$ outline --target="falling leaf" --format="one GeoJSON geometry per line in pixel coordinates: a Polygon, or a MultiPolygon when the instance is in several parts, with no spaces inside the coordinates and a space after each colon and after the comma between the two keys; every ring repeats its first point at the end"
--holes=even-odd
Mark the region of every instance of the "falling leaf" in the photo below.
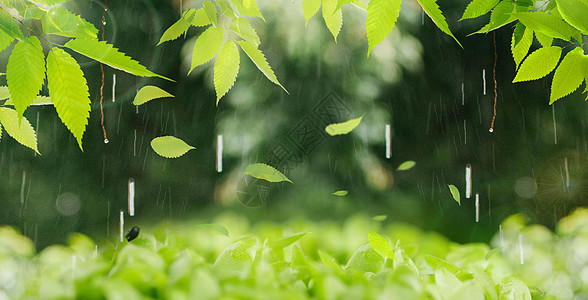
{"type": "Polygon", "coordinates": [[[448,185],[449,188],[453,198],[459,205],[461,205],[460,198],[460,193],[458,189],[458,188],[453,185],[448,185]]]}
{"type": "Polygon", "coordinates": [[[377,253],[383,257],[392,258],[394,259],[394,252],[387,240],[378,234],[374,232],[369,232],[368,235],[368,241],[370,245],[377,253]]]}
{"type": "Polygon", "coordinates": [[[379,216],[375,216],[371,219],[373,220],[376,221],[383,221],[387,219],[387,215],[377,215],[379,216]]]}
{"type": "Polygon", "coordinates": [[[169,93],[158,87],[149,85],[145,86],[138,91],[133,101],[133,104],[137,106],[145,103],[151,100],[159,98],[170,97],[174,97],[173,95],[169,93]]]}
{"type": "Polygon", "coordinates": [[[485,256],[486,260],[488,260],[494,256],[500,253],[502,249],[503,248],[495,248],[489,251],[488,252],[485,256]]]}
{"type": "Polygon", "coordinates": [[[211,223],[209,224],[199,224],[198,227],[200,227],[206,230],[215,234],[221,235],[229,237],[229,231],[224,226],[217,224],[211,223]]]}
{"type": "Polygon", "coordinates": [[[332,136],[339,135],[347,134],[357,127],[360,123],[363,117],[363,114],[361,117],[354,119],[349,120],[345,122],[339,123],[335,123],[328,125],[325,129],[325,130],[328,134],[332,136]]]}
{"type": "Polygon", "coordinates": [[[339,196],[344,196],[348,194],[348,191],[346,190],[338,190],[340,191],[333,192],[332,195],[339,196]]]}
{"type": "Polygon", "coordinates": [[[154,151],[159,155],[166,158],[175,158],[179,157],[183,155],[190,150],[195,149],[195,147],[189,145],[182,140],[172,136],[165,136],[161,137],[157,137],[151,141],[151,145],[154,151]]]}
{"type": "Polygon", "coordinates": [[[287,181],[291,183],[293,182],[289,179],[279,171],[273,167],[266,164],[260,163],[255,163],[257,164],[252,164],[248,166],[245,170],[245,174],[252,176],[256,178],[265,180],[271,182],[278,182],[287,181]]]}
{"type": "Polygon", "coordinates": [[[408,170],[412,168],[416,165],[416,162],[412,161],[405,161],[407,162],[403,162],[397,169],[399,171],[403,171],[408,170]]]}

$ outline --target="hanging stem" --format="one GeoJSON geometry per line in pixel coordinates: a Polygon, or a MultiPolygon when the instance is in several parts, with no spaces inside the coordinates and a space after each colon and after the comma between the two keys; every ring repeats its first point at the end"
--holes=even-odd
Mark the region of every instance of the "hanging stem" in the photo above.
{"type": "Polygon", "coordinates": [[[496,34],[494,30],[493,32],[493,36],[494,54],[494,58],[495,58],[494,62],[493,71],[494,91],[494,98],[493,115],[490,129],[488,131],[492,133],[494,129],[493,129],[496,116],[497,95],[497,88],[496,73],[497,59],[496,38],[496,34]]]}
{"type": "MultiPolygon", "coordinates": [[[[101,77],[100,98],[100,102],[101,122],[101,126],[103,131],[104,139],[104,143],[108,143],[107,135],[106,132],[104,124],[104,120],[103,101],[103,91],[105,82],[103,65],[104,64],[100,63],[101,77]]],[[[105,0],[104,11],[103,10],[102,23],[102,31],[101,36],[103,42],[104,40],[105,22],[105,16],[107,9],[107,1],[109,0],[105,0]]]]}

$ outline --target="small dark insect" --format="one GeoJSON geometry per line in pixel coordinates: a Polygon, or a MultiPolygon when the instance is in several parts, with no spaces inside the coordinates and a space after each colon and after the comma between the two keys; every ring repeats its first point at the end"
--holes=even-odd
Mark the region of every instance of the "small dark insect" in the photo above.
{"type": "Polygon", "coordinates": [[[125,235],[125,237],[127,240],[129,242],[133,240],[138,236],[140,229],[138,226],[133,226],[125,235]]]}

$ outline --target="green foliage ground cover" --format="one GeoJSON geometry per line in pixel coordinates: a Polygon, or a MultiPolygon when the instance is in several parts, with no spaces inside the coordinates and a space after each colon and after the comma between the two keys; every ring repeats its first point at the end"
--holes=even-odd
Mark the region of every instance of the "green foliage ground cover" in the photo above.
{"type": "Polygon", "coordinates": [[[513,215],[502,222],[503,236],[497,233],[490,245],[481,243],[457,244],[434,232],[425,232],[410,225],[379,222],[364,215],[352,216],[342,223],[295,220],[282,224],[261,221],[253,223],[235,214],[224,213],[215,218],[212,224],[162,224],[155,228],[144,228],[136,240],[98,247],[90,238],[80,234],[72,235],[68,245],[53,245],[36,254],[31,241],[10,227],[0,227],[0,299],[300,299],[532,299],[586,299],[588,292],[588,209],[580,209],[560,221],[555,233],[541,226],[525,224],[523,215],[513,215]],[[520,254],[524,254],[522,265],[520,254]]]}

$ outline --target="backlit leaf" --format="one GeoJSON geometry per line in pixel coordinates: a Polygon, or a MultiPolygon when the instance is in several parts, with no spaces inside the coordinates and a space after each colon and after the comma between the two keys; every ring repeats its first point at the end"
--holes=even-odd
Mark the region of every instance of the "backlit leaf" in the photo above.
{"type": "Polygon", "coordinates": [[[300,239],[304,236],[310,232],[300,232],[287,236],[283,237],[279,239],[268,243],[269,247],[281,249],[286,247],[294,243],[300,239]]]}
{"type": "Polygon", "coordinates": [[[339,196],[344,196],[348,194],[348,191],[346,190],[338,190],[340,191],[333,192],[332,195],[339,196]]]}
{"type": "Polygon", "coordinates": [[[231,20],[236,18],[237,17],[235,13],[231,7],[226,0],[216,0],[216,3],[220,6],[220,10],[221,14],[231,19],[231,20]]]}
{"type": "Polygon", "coordinates": [[[372,217],[373,222],[374,221],[381,222],[386,220],[387,219],[387,215],[379,215],[372,217]]]}
{"type": "Polygon", "coordinates": [[[189,151],[196,148],[189,145],[182,140],[172,136],[164,136],[155,138],[151,142],[151,146],[154,151],[159,155],[166,158],[175,158],[179,157],[183,155],[189,151]]]}
{"type": "Polygon", "coordinates": [[[85,38],[77,38],[67,42],[64,46],[92,59],[96,60],[112,67],[137,76],[148,77],[157,77],[168,80],[174,81],[170,79],[152,72],[138,62],[121,52],[110,44],[108,44],[104,41],[99,41],[95,39],[85,38]]]}
{"type": "Polygon", "coordinates": [[[273,167],[266,164],[261,163],[251,164],[245,168],[245,174],[249,175],[256,178],[265,180],[271,182],[278,182],[287,181],[291,183],[293,182],[289,179],[279,171],[273,167]]]}
{"type": "Polygon", "coordinates": [[[21,117],[26,108],[31,104],[41,88],[45,78],[45,61],[42,47],[39,41],[35,36],[31,36],[16,44],[9,58],[6,68],[6,76],[7,84],[14,104],[19,117],[21,117]]]}
{"type": "Polygon", "coordinates": [[[495,287],[496,285],[490,276],[483,270],[477,267],[473,267],[472,272],[476,281],[479,283],[483,290],[487,298],[485,299],[494,300],[498,300],[498,296],[497,291],[495,287]]]}
{"type": "Polygon", "coordinates": [[[321,0],[303,0],[301,4],[302,6],[304,16],[306,21],[305,26],[307,25],[310,18],[316,14],[321,6],[321,0]]]}
{"type": "Polygon", "coordinates": [[[217,11],[216,7],[213,2],[209,1],[204,1],[203,3],[203,7],[206,14],[208,18],[212,23],[216,28],[218,26],[217,11]]]}
{"type": "Polygon", "coordinates": [[[463,48],[463,47],[457,39],[451,32],[447,23],[444,16],[443,16],[441,11],[435,0],[417,0],[420,5],[426,13],[436,25],[439,29],[445,33],[450,36],[463,48]]]}
{"type": "Polygon", "coordinates": [[[258,17],[264,20],[264,18],[259,9],[256,0],[234,0],[230,2],[234,5],[234,6],[241,16],[254,17],[258,17]]]}
{"type": "Polygon", "coordinates": [[[134,106],[135,105],[141,105],[149,101],[154,99],[170,97],[174,97],[173,95],[158,87],[149,85],[145,86],[138,91],[133,101],[134,106]]]}
{"type": "MultiPolygon", "coordinates": [[[[34,106],[54,105],[53,104],[53,102],[52,102],[50,97],[37,95],[34,99],[32,103],[29,105],[34,106]]],[[[14,106],[14,104],[11,99],[9,99],[3,104],[6,106],[14,106]]],[[[1,89],[4,87],[0,87],[0,95],[1,95],[0,100],[4,95],[1,89]]],[[[9,93],[7,97],[10,97],[9,93]]]]}
{"type": "Polygon", "coordinates": [[[511,50],[517,69],[527,54],[529,50],[533,40],[533,31],[526,28],[523,23],[518,22],[514,30],[511,42],[511,50]]]}
{"type": "MultiPolygon", "coordinates": [[[[9,90],[7,86],[0,86],[0,100],[2,100],[10,98],[10,94],[9,90]]],[[[6,105],[6,104],[7,103],[3,104],[6,105]]]]}
{"type": "Polygon", "coordinates": [[[243,18],[236,18],[231,22],[230,29],[238,34],[242,38],[247,41],[248,41],[256,46],[260,45],[260,39],[255,30],[247,19],[243,18]]]}
{"type": "Polygon", "coordinates": [[[491,31],[502,27],[516,20],[516,18],[511,14],[516,11],[517,7],[513,1],[507,0],[503,0],[494,7],[491,14],[489,23],[484,26],[479,30],[469,35],[481,33],[487,33],[491,31]]]}
{"type": "Polygon", "coordinates": [[[551,89],[550,100],[550,104],[554,103],[557,100],[568,95],[576,90],[581,85],[585,78],[588,68],[588,57],[583,55],[582,47],[577,47],[566,54],[557,68],[554,75],[551,89]]]}
{"type": "Polygon", "coordinates": [[[87,82],[81,69],[73,57],[69,54],[60,48],[54,46],[49,53],[47,59],[47,68],[48,86],[51,97],[59,117],[76,139],[80,148],[83,152],[82,139],[88,122],[89,114],[91,109],[87,82]]]}
{"type": "Polygon", "coordinates": [[[11,37],[15,39],[21,40],[25,39],[17,24],[15,19],[8,13],[3,9],[0,9],[0,30],[4,31],[7,34],[11,37]]]}
{"type": "Polygon", "coordinates": [[[448,185],[450,191],[454,200],[460,205],[461,205],[460,198],[460,193],[458,189],[458,188],[453,185],[449,184],[451,185],[448,185]]]}
{"type": "Polygon", "coordinates": [[[485,259],[488,260],[490,259],[501,252],[502,250],[502,248],[494,248],[487,252],[486,256],[485,254],[485,259]]]}
{"type": "Polygon", "coordinates": [[[444,267],[446,269],[462,281],[469,280],[473,278],[472,274],[465,271],[441,258],[431,255],[425,255],[425,261],[431,268],[436,269],[440,267],[444,267]]]}
{"type": "Polygon", "coordinates": [[[4,51],[14,40],[14,38],[9,35],[2,30],[0,30],[0,52],[4,51]]]}
{"type": "Polygon", "coordinates": [[[535,36],[543,48],[544,47],[549,47],[551,46],[553,41],[553,37],[548,36],[540,32],[534,32],[535,36]]]}
{"type": "Polygon", "coordinates": [[[76,38],[81,38],[86,37],[96,39],[98,32],[94,25],[88,22],[79,16],[61,7],[54,7],[49,10],[41,19],[44,33],[76,38]]]}
{"type": "Polygon", "coordinates": [[[215,57],[218,53],[222,45],[224,37],[224,28],[209,27],[198,37],[195,43],[193,50],[190,72],[196,67],[201,65],[209,61],[215,57]]]}
{"type": "Polygon", "coordinates": [[[337,41],[337,37],[339,33],[342,26],[343,21],[342,16],[342,12],[340,9],[336,11],[335,10],[338,0],[322,0],[322,10],[323,18],[328,28],[334,37],[335,41],[337,41]]]}
{"type": "Polygon", "coordinates": [[[377,273],[383,268],[385,260],[379,253],[375,251],[369,243],[368,243],[357,250],[351,257],[345,266],[345,270],[352,273],[357,272],[362,273],[368,272],[377,273]]]}
{"type": "Polygon", "coordinates": [[[248,41],[237,41],[240,46],[257,67],[270,81],[279,86],[287,93],[288,92],[279,82],[273,71],[267,62],[262,52],[256,47],[248,41]]]}
{"type": "Polygon", "coordinates": [[[541,11],[535,11],[533,12],[522,12],[514,13],[513,16],[517,18],[528,28],[534,31],[538,31],[551,37],[563,39],[569,41],[573,33],[573,28],[568,24],[563,21],[554,15],[541,11]]]}
{"type": "Polygon", "coordinates": [[[563,18],[571,25],[582,32],[584,34],[588,34],[588,1],[584,0],[561,0],[557,2],[557,7],[563,18]]]}
{"type": "Polygon", "coordinates": [[[50,6],[52,6],[63,2],[67,0],[35,0],[35,2],[41,3],[50,6]]]}
{"type": "Polygon", "coordinates": [[[533,80],[539,79],[549,74],[557,65],[561,56],[562,48],[555,46],[547,47],[540,48],[530,54],[522,63],[512,83],[533,80]]]}
{"type": "Polygon", "coordinates": [[[412,161],[405,161],[407,162],[403,162],[397,169],[399,171],[409,170],[409,169],[413,168],[416,164],[416,162],[412,161]]]}
{"type": "Polygon", "coordinates": [[[39,153],[37,146],[37,139],[35,131],[29,122],[25,117],[18,116],[17,112],[12,109],[4,107],[0,107],[0,122],[8,134],[12,137],[18,142],[23,145],[34,150],[35,152],[39,153]]]}
{"type": "Polygon", "coordinates": [[[498,4],[500,0],[472,0],[468,5],[465,10],[460,20],[475,18],[483,15],[487,13],[498,4]]]}
{"type": "Polygon", "coordinates": [[[401,6],[401,0],[371,0],[368,4],[366,23],[366,27],[368,42],[368,58],[372,49],[373,49],[389,35],[392,31],[398,18],[401,6]]]}
{"type": "Polygon", "coordinates": [[[206,26],[212,24],[212,23],[207,14],[204,8],[201,8],[196,10],[190,22],[191,25],[197,27],[201,27],[206,26]]]}
{"type": "Polygon", "coordinates": [[[229,237],[229,232],[227,228],[219,224],[210,223],[208,224],[200,224],[197,226],[207,230],[212,233],[229,237]]]}
{"type": "Polygon", "coordinates": [[[504,299],[531,300],[532,298],[529,289],[525,284],[525,283],[518,279],[512,276],[505,276],[500,282],[498,287],[499,295],[499,299],[504,299]]]}
{"type": "Polygon", "coordinates": [[[339,9],[344,5],[354,2],[354,0],[338,0],[337,6],[336,6],[335,10],[338,10],[339,9]]]}
{"type": "Polygon", "coordinates": [[[371,247],[379,254],[383,257],[392,258],[394,259],[394,251],[386,239],[374,232],[369,232],[368,235],[368,241],[371,247]]]}
{"type": "Polygon", "coordinates": [[[214,83],[217,96],[217,106],[221,97],[224,96],[233,85],[238,74],[240,61],[239,52],[237,47],[233,41],[229,39],[221,48],[214,67],[214,83]]]}
{"type": "Polygon", "coordinates": [[[332,136],[339,135],[347,134],[357,127],[361,122],[361,121],[363,117],[362,115],[361,117],[354,119],[349,120],[345,122],[331,124],[326,127],[325,130],[328,134],[332,136]]]}
{"type": "MultiPolygon", "coordinates": [[[[182,35],[185,34],[191,25],[192,20],[194,17],[196,10],[194,9],[189,9],[184,11],[181,18],[176,22],[169,27],[163,34],[160,39],[157,45],[159,45],[164,42],[174,40],[178,38],[182,35]]],[[[203,8],[199,9],[206,17],[208,19],[203,9],[203,8]]]]}

